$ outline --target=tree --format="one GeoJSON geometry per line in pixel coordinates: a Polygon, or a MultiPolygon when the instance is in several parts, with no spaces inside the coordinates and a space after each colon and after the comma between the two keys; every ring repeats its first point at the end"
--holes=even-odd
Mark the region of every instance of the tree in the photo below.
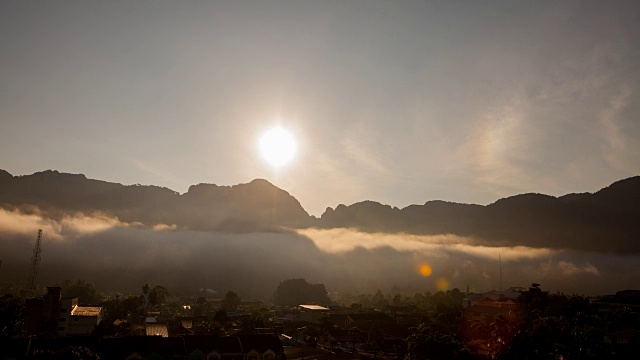
{"type": "Polygon", "coordinates": [[[261,312],[254,311],[251,316],[243,318],[240,325],[242,333],[251,334],[255,333],[256,328],[266,328],[271,326],[270,320],[265,318],[264,314],[260,313],[261,312]]]}
{"type": "Polygon", "coordinates": [[[0,297],[0,338],[5,337],[11,337],[23,335],[24,329],[24,308],[23,301],[11,295],[5,295],[0,297]]]}
{"type": "Polygon", "coordinates": [[[401,306],[403,304],[403,300],[401,295],[400,294],[396,294],[393,298],[392,300],[392,304],[395,306],[401,306]]]}
{"type": "Polygon", "coordinates": [[[104,299],[93,283],[80,279],[77,279],[75,283],[70,280],[65,280],[58,284],[62,289],[63,294],[65,297],[78,298],[78,302],[81,304],[99,304],[104,299]]]}
{"type": "Polygon", "coordinates": [[[160,305],[164,303],[166,301],[166,297],[170,294],[169,293],[168,289],[163,286],[157,285],[154,288],[149,291],[148,299],[149,303],[149,305],[154,306],[160,305]]]}
{"type": "Polygon", "coordinates": [[[196,301],[196,303],[192,308],[194,316],[209,316],[214,314],[215,313],[215,309],[213,303],[208,301],[205,297],[198,297],[196,301]]]}
{"type": "Polygon", "coordinates": [[[195,334],[200,335],[213,335],[224,336],[224,326],[219,322],[212,318],[208,317],[207,318],[199,319],[193,325],[192,329],[195,334]]]}
{"type": "Polygon", "coordinates": [[[225,295],[224,299],[222,301],[222,309],[228,312],[237,310],[241,302],[241,300],[240,296],[236,293],[232,291],[228,291],[225,295]]]}
{"type": "Polygon", "coordinates": [[[221,323],[226,323],[229,319],[226,311],[222,310],[217,310],[219,311],[216,311],[213,317],[214,320],[221,323]]]}
{"type": "Polygon", "coordinates": [[[0,283],[0,295],[5,295],[9,294],[14,296],[15,297],[19,297],[22,289],[22,285],[20,285],[17,283],[9,281],[3,281],[1,282],[0,283]]]}
{"type": "Polygon", "coordinates": [[[388,302],[379,288],[376,293],[372,298],[373,305],[377,308],[381,309],[388,305],[388,302]]]}
{"type": "Polygon", "coordinates": [[[105,320],[112,322],[116,320],[133,320],[133,318],[144,316],[143,305],[143,300],[138,296],[129,296],[122,300],[119,298],[108,300],[102,303],[102,305],[105,311],[105,320]]]}
{"type": "Polygon", "coordinates": [[[314,304],[312,303],[328,305],[330,302],[325,286],[322,284],[311,284],[302,278],[285,280],[279,284],[274,294],[274,304],[282,306],[296,306],[302,304],[314,304]]]}
{"type": "Polygon", "coordinates": [[[121,301],[121,305],[125,311],[126,317],[129,319],[136,317],[144,316],[144,300],[137,296],[130,296],[125,299],[121,301]]]}
{"type": "Polygon", "coordinates": [[[144,304],[145,309],[149,302],[149,296],[150,288],[148,284],[145,284],[142,288],[142,299],[144,303],[144,304]]]}

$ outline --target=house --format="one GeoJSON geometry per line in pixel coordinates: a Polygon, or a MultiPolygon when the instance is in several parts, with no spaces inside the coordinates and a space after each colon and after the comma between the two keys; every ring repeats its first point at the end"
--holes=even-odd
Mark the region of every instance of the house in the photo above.
{"type": "Polygon", "coordinates": [[[278,337],[275,335],[259,334],[254,334],[252,335],[238,335],[238,338],[241,344],[244,354],[246,354],[246,360],[284,360],[284,348],[278,337]]]}
{"type": "Polygon", "coordinates": [[[516,304],[516,301],[521,294],[521,292],[517,291],[511,291],[511,289],[507,291],[497,291],[493,290],[488,292],[478,294],[472,293],[467,295],[463,300],[463,309],[474,305],[491,306],[500,307],[495,303],[501,301],[508,301],[509,304],[516,304]]]}
{"type": "Polygon", "coordinates": [[[31,359],[35,353],[43,351],[52,352],[59,352],[56,354],[50,354],[52,358],[68,358],[60,355],[60,352],[64,352],[71,349],[85,349],[89,351],[93,351],[98,348],[98,339],[89,336],[61,337],[56,338],[43,336],[44,337],[35,336],[26,338],[0,338],[0,359],[5,360],[14,360],[31,359]]]}
{"type": "Polygon", "coordinates": [[[244,360],[245,355],[238,337],[224,337],[209,335],[193,335],[183,337],[185,349],[185,358],[191,360],[244,360]]]}
{"type": "MultiPolygon", "coordinates": [[[[78,335],[90,335],[98,324],[103,320],[103,310],[101,306],[82,306],[76,305],[72,307],[69,318],[69,323],[65,333],[61,335],[69,336],[78,335]]],[[[77,300],[77,298],[73,300],[77,300]]]]}
{"type": "Polygon", "coordinates": [[[478,321],[482,322],[486,321],[490,321],[494,319],[500,315],[507,317],[510,315],[510,310],[494,306],[474,305],[463,309],[463,323],[470,323],[478,321]]]}
{"type": "Polygon", "coordinates": [[[183,339],[178,337],[174,338],[166,338],[158,336],[129,336],[118,338],[105,338],[101,340],[99,355],[101,359],[128,360],[141,360],[146,359],[169,360],[173,360],[177,358],[183,358],[185,351],[183,339]]]}
{"type": "Polygon", "coordinates": [[[469,294],[463,301],[463,323],[468,324],[475,321],[490,321],[494,319],[498,316],[503,316],[509,319],[517,318],[518,308],[517,298],[522,294],[517,291],[491,291],[480,294],[469,294]]]}
{"type": "Polygon", "coordinates": [[[184,358],[191,360],[280,360],[284,359],[284,349],[278,337],[274,335],[261,335],[244,335],[224,337],[209,335],[194,335],[182,337],[184,344],[184,358]]]}
{"type": "Polygon", "coordinates": [[[368,323],[371,324],[382,321],[387,322],[396,322],[388,315],[383,313],[377,312],[371,313],[357,313],[347,314],[343,326],[347,328],[368,323]]]}
{"type": "Polygon", "coordinates": [[[614,353],[622,355],[631,355],[640,353],[640,330],[631,328],[626,328],[616,331],[607,333],[604,337],[604,341],[614,353]]]}
{"type": "Polygon", "coordinates": [[[368,337],[368,333],[355,329],[334,329],[328,330],[323,334],[319,342],[324,348],[333,349],[338,349],[344,352],[352,353],[363,345],[367,343],[368,337]]]}
{"type": "Polygon", "coordinates": [[[300,311],[300,321],[306,321],[315,324],[320,324],[322,321],[322,319],[329,319],[329,313],[330,309],[329,308],[317,305],[299,305],[300,311]]]}
{"type": "Polygon", "coordinates": [[[101,359],[126,360],[144,360],[148,359],[161,360],[187,359],[192,360],[284,360],[284,349],[277,335],[261,335],[244,335],[224,337],[209,335],[191,335],[179,337],[145,336],[134,336],[99,338],[87,336],[65,337],[56,338],[44,337],[0,339],[0,359],[28,359],[36,351],[57,351],[71,348],[82,347],[98,354],[101,359]]]}
{"type": "Polygon", "coordinates": [[[157,317],[153,316],[147,316],[144,323],[146,336],[150,336],[169,337],[169,327],[167,321],[158,321],[157,317]]]}
{"type": "Polygon", "coordinates": [[[58,287],[47,287],[47,293],[41,297],[26,300],[25,306],[27,310],[25,321],[26,332],[31,335],[45,334],[59,336],[88,335],[92,333],[97,325],[102,321],[103,313],[102,307],[98,306],[84,306],[78,305],[78,298],[62,298],[62,288],[58,287]]]}

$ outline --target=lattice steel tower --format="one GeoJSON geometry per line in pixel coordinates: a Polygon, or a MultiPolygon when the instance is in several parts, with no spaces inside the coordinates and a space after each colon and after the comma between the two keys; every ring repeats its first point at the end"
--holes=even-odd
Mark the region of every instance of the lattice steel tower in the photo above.
{"type": "Polygon", "coordinates": [[[33,251],[32,262],[32,266],[29,277],[27,285],[27,290],[33,292],[36,282],[38,271],[38,266],[41,259],[41,255],[40,257],[41,250],[42,230],[39,228],[37,237],[36,244],[33,251]]]}

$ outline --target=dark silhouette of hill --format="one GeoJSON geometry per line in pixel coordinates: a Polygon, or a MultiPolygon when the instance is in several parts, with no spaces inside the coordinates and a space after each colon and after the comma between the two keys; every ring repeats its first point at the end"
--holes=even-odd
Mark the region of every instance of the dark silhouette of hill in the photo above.
{"type": "Polygon", "coordinates": [[[212,230],[236,232],[257,231],[273,231],[282,226],[293,227],[303,227],[311,224],[311,218],[294,197],[265,180],[254,180],[250,183],[231,186],[220,186],[209,184],[202,184],[191,186],[186,194],[181,194],[169,189],[155,186],[125,185],[90,179],[80,174],[68,174],[50,170],[29,175],[13,177],[6,171],[0,172],[0,203],[6,208],[24,208],[28,206],[35,206],[47,216],[56,218],[65,214],[79,212],[89,214],[98,212],[117,217],[120,221],[145,224],[150,226],[162,224],[197,230],[212,230]]]}
{"type": "Polygon", "coordinates": [[[360,202],[349,206],[339,205],[335,209],[328,208],[319,220],[319,226],[326,228],[350,227],[369,232],[404,233],[433,235],[440,234],[450,234],[475,237],[480,243],[491,245],[519,245],[536,247],[567,248],[595,251],[640,252],[640,176],[619,181],[595,193],[570,194],[556,198],[548,195],[528,193],[501,199],[487,206],[436,201],[430,201],[422,205],[412,205],[402,209],[393,208],[371,201],[360,202]]]}
{"type": "Polygon", "coordinates": [[[500,199],[489,205],[462,204],[442,201],[429,201],[422,205],[413,205],[400,209],[372,201],[365,201],[346,206],[341,204],[334,209],[328,208],[319,219],[310,216],[293,196],[265,180],[254,180],[250,183],[231,186],[201,184],[192,186],[183,194],[158,186],[126,185],[90,179],[82,175],[46,171],[24,176],[14,176],[0,169],[0,205],[5,208],[18,208],[27,212],[35,206],[46,216],[55,218],[71,213],[102,213],[113,216],[125,222],[149,225],[165,224],[187,229],[236,232],[274,231],[283,227],[298,228],[353,228],[365,232],[402,233],[431,235],[448,234],[472,237],[480,244],[510,246],[514,245],[616,252],[640,252],[640,176],[618,181],[594,193],[570,194],[558,197],[540,194],[522,194],[500,199]]]}

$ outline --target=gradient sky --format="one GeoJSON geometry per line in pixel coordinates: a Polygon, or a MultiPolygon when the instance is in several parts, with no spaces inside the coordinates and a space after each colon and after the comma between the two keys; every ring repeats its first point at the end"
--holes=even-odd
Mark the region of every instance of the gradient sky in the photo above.
{"type": "Polygon", "coordinates": [[[435,199],[485,204],[516,193],[537,192],[554,195],[597,190],[616,180],[640,174],[640,1],[627,1],[459,1],[1,1],[0,6],[0,167],[17,176],[52,169],[125,184],[154,184],[185,192],[192,183],[231,185],[263,177],[294,195],[311,214],[320,215],[326,207],[369,199],[400,207],[435,199]],[[258,137],[277,123],[292,130],[298,140],[299,152],[293,163],[276,171],[258,153],[258,137]]]}

